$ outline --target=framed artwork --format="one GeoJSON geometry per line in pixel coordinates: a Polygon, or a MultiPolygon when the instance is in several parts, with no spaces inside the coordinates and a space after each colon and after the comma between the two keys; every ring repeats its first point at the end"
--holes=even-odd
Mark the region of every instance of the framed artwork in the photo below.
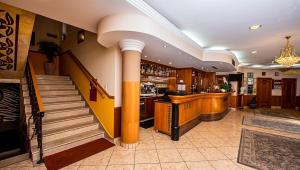
{"type": "Polygon", "coordinates": [[[274,80],[273,83],[273,89],[281,89],[281,80],[274,80]]]}
{"type": "Polygon", "coordinates": [[[80,30],[79,32],[78,30],[77,37],[77,42],[78,44],[83,42],[85,39],[85,31],[84,30],[80,30]]]}

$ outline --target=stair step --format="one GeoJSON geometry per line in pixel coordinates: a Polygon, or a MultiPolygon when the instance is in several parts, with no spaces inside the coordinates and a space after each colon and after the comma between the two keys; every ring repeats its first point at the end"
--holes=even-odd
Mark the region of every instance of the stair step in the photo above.
{"type": "Polygon", "coordinates": [[[36,79],[39,80],[70,80],[70,77],[68,76],[62,76],[48,75],[36,75],[36,79]]]}
{"type": "MultiPolygon", "coordinates": [[[[48,130],[43,130],[43,143],[45,143],[61,139],[74,135],[82,133],[93,130],[99,129],[98,123],[94,122],[93,123],[89,122],[88,123],[84,123],[75,125],[67,126],[68,127],[59,128],[48,130]]],[[[37,145],[37,141],[36,136],[31,140],[31,144],[32,146],[37,145]]]]}
{"type": "Polygon", "coordinates": [[[80,101],[81,100],[81,96],[79,95],[67,95],[65,96],[53,96],[45,97],[47,96],[42,97],[42,101],[44,104],[58,102],[76,101],[80,101]]]}
{"type": "Polygon", "coordinates": [[[52,96],[58,96],[73,95],[77,95],[78,93],[78,91],[76,90],[48,90],[50,91],[45,90],[44,91],[40,91],[40,94],[43,98],[43,96],[47,97],[52,96]]]}
{"type": "Polygon", "coordinates": [[[76,108],[64,110],[48,111],[46,111],[43,119],[44,120],[59,118],[64,118],[64,117],[80,115],[85,114],[89,114],[89,108],[85,108],[81,107],[80,108],[76,108]]]}
{"type": "Polygon", "coordinates": [[[75,89],[75,85],[38,85],[38,87],[40,91],[47,90],[71,90],[75,89]]]}
{"type": "Polygon", "coordinates": [[[66,85],[71,84],[69,85],[73,84],[71,80],[52,80],[42,79],[38,79],[37,81],[38,85],[66,85]]]}
{"type": "MultiPolygon", "coordinates": [[[[95,129],[97,130],[86,131],[88,132],[81,133],[67,137],[62,139],[56,140],[49,142],[43,144],[43,150],[44,156],[48,156],[77,146],[96,140],[104,137],[104,132],[100,129],[95,129]]],[[[32,149],[32,153],[33,161],[36,162],[39,158],[39,148],[36,147],[38,146],[33,146],[32,149]]]]}
{"type": "Polygon", "coordinates": [[[85,101],[73,101],[69,102],[65,102],[51,103],[43,104],[45,112],[47,111],[56,110],[66,109],[73,108],[81,107],[85,107],[85,101]]]}
{"type": "Polygon", "coordinates": [[[30,103],[30,97],[29,96],[27,97],[22,98],[24,99],[24,105],[29,105],[30,103]]]}
{"type": "Polygon", "coordinates": [[[54,119],[43,120],[43,127],[42,127],[44,131],[50,130],[53,129],[61,128],[74,125],[85,123],[93,123],[94,121],[94,116],[90,114],[85,114],[83,115],[79,115],[62,118],[54,119]]]}

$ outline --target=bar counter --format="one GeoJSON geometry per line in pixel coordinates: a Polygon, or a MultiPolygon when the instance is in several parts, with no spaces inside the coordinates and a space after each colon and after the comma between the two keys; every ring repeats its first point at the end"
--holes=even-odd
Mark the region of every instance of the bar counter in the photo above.
{"type": "Polygon", "coordinates": [[[172,140],[179,140],[179,136],[180,136],[188,131],[202,121],[209,121],[220,120],[225,116],[228,111],[228,97],[230,93],[201,93],[197,94],[193,94],[180,96],[178,95],[169,95],[170,101],[159,101],[155,103],[154,124],[156,130],[166,134],[170,135],[172,140]]]}

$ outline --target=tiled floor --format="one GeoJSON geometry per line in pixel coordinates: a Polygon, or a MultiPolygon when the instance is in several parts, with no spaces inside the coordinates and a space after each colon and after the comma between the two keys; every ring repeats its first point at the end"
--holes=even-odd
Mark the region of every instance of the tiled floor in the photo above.
{"type": "MultiPolygon", "coordinates": [[[[211,122],[203,122],[191,130],[180,138],[180,142],[170,141],[170,137],[160,133],[156,133],[153,128],[140,130],[140,142],[136,149],[129,149],[127,150],[119,146],[117,146],[73,164],[63,169],[95,169],[99,170],[104,169],[110,170],[114,169],[123,170],[139,169],[144,170],[148,169],[151,170],[161,169],[180,170],[188,169],[203,170],[217,169],[224,170],[244,170],[253,169],[237,163],[237,158],[239,146],[242,125],[241,124],[242,115],[250,113],[239,111],[231,111],[225,118],[219,121],[211,122]]],[[[26,161],[12,165],[4,169],[46,169],[43,165],[35,168],[32,168],[32,165],[30,161],[26,161]]]]}

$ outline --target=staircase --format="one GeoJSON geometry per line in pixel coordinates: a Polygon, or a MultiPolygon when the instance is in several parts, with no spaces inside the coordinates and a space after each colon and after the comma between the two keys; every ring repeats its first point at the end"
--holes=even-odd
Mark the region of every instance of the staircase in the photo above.
{"type": "MultiPolygon", "coordinates": [[[[58,76],[40,75],[36,75],[37,82],[45,112],[43,119],[42,129],[43,131],[43,145],[44,157],[65,150],[78,146],[92,141],[104,137],[104,132],[98,123],[94,118],[94,114],[90,114],[90,111],[85,102],[82,98],[75,86],[68,76],[58,76]]],[[[31,114],[31,108],[27,85],[24,79],[22,86],[25,104],[25,111],[28,118],[31,114]]],[[[37,147],[37,140],[35,135],[31,141],[32,157],[34,164],[39,160],[39,150],[37,147]]],[[[33,129],[34,125],[31,118],[30,122],[29,135],[33,134],[33,129]]]]}

